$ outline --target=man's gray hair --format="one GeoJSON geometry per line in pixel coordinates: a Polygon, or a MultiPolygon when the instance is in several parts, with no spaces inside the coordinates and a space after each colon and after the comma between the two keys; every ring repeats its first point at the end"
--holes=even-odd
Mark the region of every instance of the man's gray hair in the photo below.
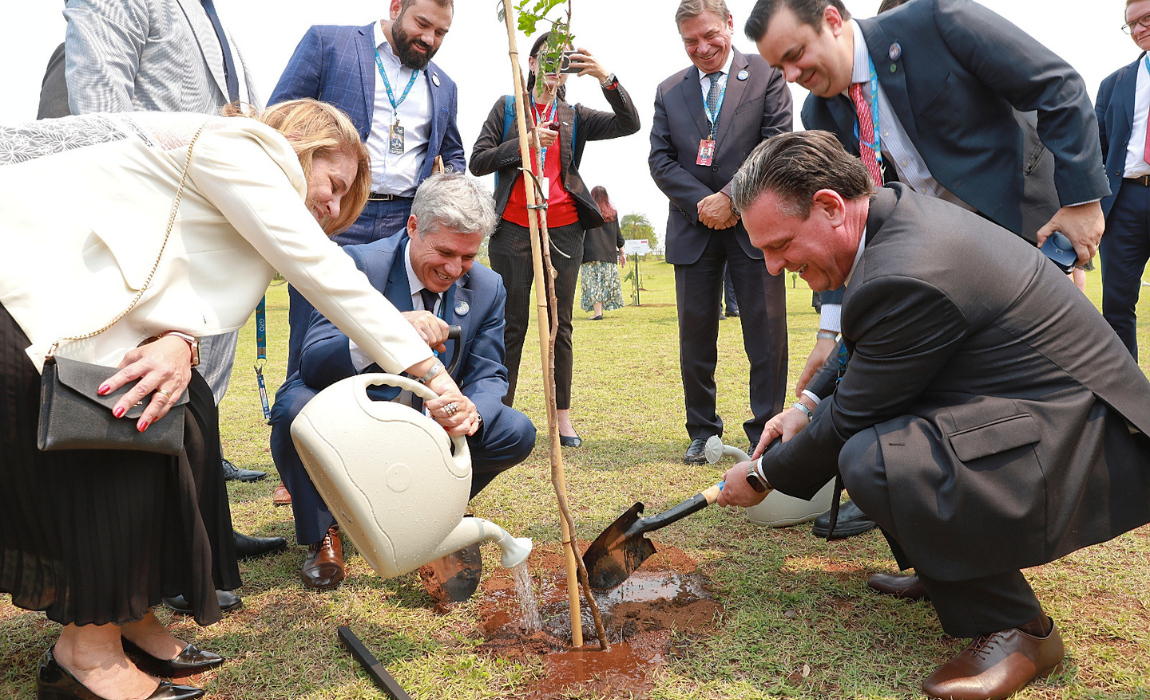
{"type": "Polygon", "coordinates": [[[732,199],[737,211],[745,211],[766,191],[774,192],[781,199],[780,206],[784,214],[805,220],[810,214],[815,193],[821,190],[833,190],[849,201],[874,195],[875,187],[867,170],[858,157],[850,155],[833,135],[825,131],[805,131],[779,134],[761,143],[754,149],[734,176],[732,183],[732,199]]]}
{"type": "Polygon", "coordinates": [[[478,234],[485,237],[493,232],[497,223],[494,199],[481,185],[479,180],[464,173],[451,172],[432,175],[418,187],[410,212],[417,218],[417,231],[421,238],[434,228],[441,227],[457,233],[478,234]]]}
{"type": "Polygon", "coordinates": [[[682,0],[675,14],[675,21],[677,26],[681,26],[685,22],[691,20],[701,15],[706,11],[711,12],[725,21],[731,16],[725,0],[682,0]]]}

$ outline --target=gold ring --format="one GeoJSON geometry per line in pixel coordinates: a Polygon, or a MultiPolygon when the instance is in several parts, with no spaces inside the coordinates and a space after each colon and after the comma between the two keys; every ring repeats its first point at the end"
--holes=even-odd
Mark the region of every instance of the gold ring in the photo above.
{"type": "Polygon", "coordinates": [[[453,416],[457,413],[458,409],[456,403],[449,403],[444,406],[444,411],[447,417],[453,416]]]}
{"type": "Polygon", "coordinates": [[[168,399],[172,399],[172,393],[168,391],[161,389],[157,389],[158,392],[165,395],[168,399]]]}

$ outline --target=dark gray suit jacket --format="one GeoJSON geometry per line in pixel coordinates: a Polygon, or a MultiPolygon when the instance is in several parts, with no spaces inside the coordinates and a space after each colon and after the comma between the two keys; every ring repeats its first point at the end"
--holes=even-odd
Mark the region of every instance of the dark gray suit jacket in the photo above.
{"type": "MultiPolygon", "coordinates": [[[[876,17],[858,20],[883,91],[934,178],[944,187],[996,223],[1034,242],[1038,229],[1058,207],[1097,200],[1110,194],[1101,159],[1097,123],[1084,81],[1075,70],[1046,47],[998,15],[971,0],[916,0],[876,17]],[[1026,129],[1012,111],[1037,113],[1037,135],[1053,155],[1054,169],[1042,169],[1043,152],[1027,146],[1026,129]]],[[[805,128],[832,131],[852,154],[858,152],[855,111],[847,97],[819,98],[811,94],[803,106],[802,117],[805,128]]]]}
{"type": "Polygon", "coordinates": [[[841,380],[804,431],[766,455],[762,466],[771,485],[786,493],[808,499],[840,469],[849,490],[853,465],[840,462],[839,452],[850,438],[872,427],[878,432],[893,511],[902,549],[918,571],[941,580],[967,579],[1042,564],[1150,521],[1150,460],[1113,459],[1113,453],[1130,452],[1128,423],[1150,434],[1150,383],[1097,310],[1040,252],[1009,232],[972,213],[896,184],[880,190],[870,204],[865,251],[844,293],[842,332],[852,357],[841,380]]]}
{"type": "Polygon", "coordinates": [[[792,98],[781,73],[771,67],[759,56],[745,56],[733,48],[734,56],[719,120],[713,166],[696,166],[700,140],[707,138],[711,130],[705,112],[698,71],[693,65],[665,80],[658,88],[651,134],[650,171],[656,184],[670,200],[666,239],[666,261],[673,264],[692,264],[698,260],[712,234],[735,235],[745,253],[753,259],[762,259],[762,252],[752,246],[741,220],[732,230],[715,231],[698,222],[697,202],[721,190],[730,195],[731,179],[749,153],[763,140],[793,128],[792,98]],[[746,70],[747,80],[739,80],[737,75],[746,70]]]}

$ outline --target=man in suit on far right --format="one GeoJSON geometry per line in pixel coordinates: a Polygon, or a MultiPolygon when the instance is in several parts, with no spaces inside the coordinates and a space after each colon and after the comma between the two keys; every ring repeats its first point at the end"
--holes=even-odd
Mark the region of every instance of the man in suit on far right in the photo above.
{"type": "Polygon", "coordinates": [[[1103,315],[1133,356],[1137,360],[1136,306],[1139,296],[1143,271],[1150,256],[1150,139],[1146,133],[1150,110],[1150,60],[1146,53],[1150,46],[1150,0],[1126,0],[1124,28],[1142,52],[1134,62],[1121,68],[1101,82],[1096,102],[1102,154],[1113,194],[1103,199],[1101,204],[1107,222],[1102,257],[1103,315]]]}
{"type": "Polygon", "coordinates": [[[748,153],[763,140],[792,129],[792,99],[781,74],[757,56],[745,56],[732,46],[733,20],[724,0],[681,0],[674,17],[692,65],[668,78],[658,87],[651,135],[650,168],[652,179],[670,201],[666,238],[666,258],[675,268],[681,372],[684,389],[687,431],[691,441],[683,458],[686,463],[705,463],[704,444],[709,437],[723,434],[723,422],[716,412],[716,385],[717,341],[725,265],[730,274],[737,297],[745,349],[750,364],[749,403],[753,415],[742,426],[752,446],[756,443],[766,421],[782,409],[786,391],[787,345],[785,287],[783,279],[766,274],[761,255],[751,244],[730,199],[730,179],[748,153]]]}
{"type": "Polygon", "coordinates": [[[1065,651],[1057,628],[1020,572],[1150,523],[1150,383],[1091,303],[1034,247],[986,219],[898,183],[877,190],[863,165],[826,131],[780,135],[756,149],[734,178],[734,200],[771,273],[796,272],[816,291],[844,286],[842,309],[843,359],[838,371],[817,375],[810,389],[822,399],[811,420],[788,410],[765,425],[764,436],[785,441],[755,461],[740,463],[729,471],[718,504],[752,506],[774,488],[807,499],[837,473],[865,512],[883,528],[901,568],[914,567],[946,633],[974,641],[922,682],[930,698],[985,700],[1005,698],[1060,665],[1065,651]]]}
{"type": "MultiPolygon", "coordinates": [[[[1083,79],[1070,65],[1016,26],[972,0],[913,0],[870,19],[853,19],[841,0],[757,0],[744,29],[766,61],[811,92],[801,112],[805,128],[833,132],[847,150],[860,156],[875,183],[900,181],[918,193],[944,199],[980,214],[1030,242],[1040,244],[1056,229],[1069,236],[1083,265],[1094,257],[1104,226],[1099,200],[1111,193],[1099,158],[1097,123],[1083,79]],[[1036,128],[1039,144],[1031,138],[1036,128]]],[[[798,391],[834,350],[840,306],[824,297],[820,336],[799,383],[798,391]]],[[[852,503],[841,514],[836,533],[862,533],[870,523],[852,503]]],[[[815,533],[824,537],[830,518],[825,515],[815,521],[815,533]]],[[[813,397],[805,395],[799,401],[813,408],[813,397]]]]}

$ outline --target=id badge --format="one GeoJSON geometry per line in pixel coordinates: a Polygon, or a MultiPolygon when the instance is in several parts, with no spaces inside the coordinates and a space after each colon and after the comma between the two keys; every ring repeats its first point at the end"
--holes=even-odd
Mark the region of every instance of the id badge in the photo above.
{"type": "Polygon", "coordinates": [[[549,178],[545,176],[541,178],[541,188],[544,199],[549,199],[550,185],[549,178]]]}
{"type": "Polygon", "coordinates": [[[389,153],[395,155],[402,155],[404,152],[404,127],[398,124],[394,124],[389,127],[389,153]]]}
{"type": "Polygon", "coordinates": [[[708,166],[712,165],[715,148],[715,141],[710,139],[701,139],[696,164],[702,166],[708,166]]]}

